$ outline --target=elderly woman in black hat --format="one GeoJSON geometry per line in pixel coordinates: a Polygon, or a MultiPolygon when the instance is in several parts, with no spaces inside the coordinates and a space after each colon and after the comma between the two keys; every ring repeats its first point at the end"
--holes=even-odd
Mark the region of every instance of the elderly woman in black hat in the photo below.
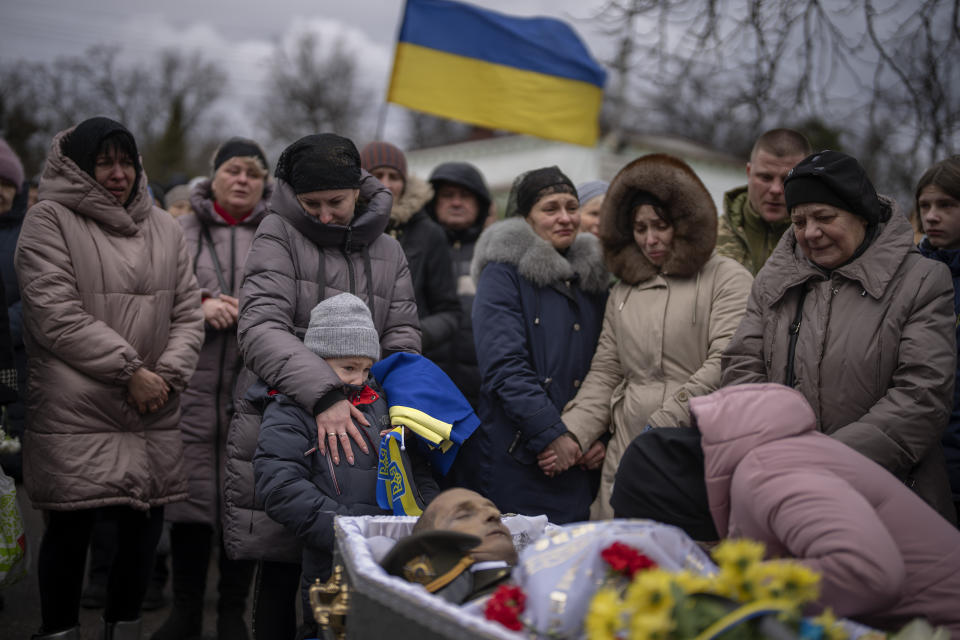
{"type": "Polygon", "coordinates": [[[547,514],[552,522],[561,523],[587,519],[594,492],[589,471],[572,463],[582,458],[579,444],[560,418],[562,408],[573,396],[588,371],[600,332],[608,280],[598,239],[591,234],[579,234],[579,202],[574,184],[555,166],[528,172],[516,180],[508,213],[517,216],[492,225],[479,237],[470,271],[478,286],[473,308],[474,336],[482,383],[478,414],[482,423],[461,451],[457,466],[463,481],[505,511],[531,515],[547,514]],[[562,460],[567,471],[549,476],[539,468],[537,456],[548,450],[562,460]]]}
{"type": "Polygon", "coordinates": [[[238,378],[235,416],[228,435],[225,486],[224,544],[232,557],[261,560],[254,614],[256,638],[292,637],[301,551],[294,535],[269,519],[254,499],[252,461],[260,423],[260,411],[243,396],[256,376],[316,416],[319,454],[330,454],[331,464],[353,463],[353,445],[368,453],[370,445],[352,422],[366,420],[348,401],[343,382],[327,363],[304,345],[303,336],[316,303],[345,291],[360,297],[370,308],[384,356],[400,351],[419,352],[421,344],[414,289],[401,244],[383,233],[390,219],[392,193],[361,168],[360,154],[351,140],[332,134],[307,135],[285,149],[278,161],[269,213],[258,228],[247,257],[240,294],[238,341],[246,369],[238,378]]]}
{"type": "Polygon", "coordinates": [[[950,413],[954,373],[955,346],[952,280],[947,266],[922,257],[915,247],[908,219],[895,210],[893,201],[878,195],[858,160],[840,152],[822,151],[806,158],[790,171],[785,181],[786,203],[793,223],[755,280],[744,319],[723,355],[723,386],[752,382],[776,382],[797,388],[813,406],[819,430],[840,440],[894,473],[952,522],[955,518],[940,439],[950,413]]]}

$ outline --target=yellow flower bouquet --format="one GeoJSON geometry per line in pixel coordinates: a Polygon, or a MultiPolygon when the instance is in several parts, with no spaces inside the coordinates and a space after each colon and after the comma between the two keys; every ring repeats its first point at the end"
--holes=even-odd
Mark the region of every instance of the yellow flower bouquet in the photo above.
{"type": "Polygon", "coordinates": [[[634,640],[713,639],[746,640],[754,638],[800,638],[838,640],[847,638],[846,630],[828,612],[819,618],[807,619],[802,618],[802,607],[818,598],[820,575],[796,562],[785,560],[763,561],[764,549],[762,544],[745,540],[728,540],[717,546],[712,555],[720,570],[710,576],[687,571],[673,572],[654,567],[636,571],[626,587],[603,587],[593,597],[584,623],[588,640],[634,640]]]}

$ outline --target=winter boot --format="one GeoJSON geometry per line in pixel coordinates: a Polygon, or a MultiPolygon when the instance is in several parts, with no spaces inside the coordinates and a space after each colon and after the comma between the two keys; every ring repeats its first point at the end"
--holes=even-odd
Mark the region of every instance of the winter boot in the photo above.
{"type": "Polygon", "coordinates": [[[152,635],[150,640],[187,640],[200,638],[202,633],[203,609],[207,575],[212,543],[212,529],[207,525],[192,523],[175,523],[170,527],[173,605],[168,617],[157,631],[152,635]]]}
{"type": "Polygon", "coordinates": [[[102,640],[140,640],[141,623],[141,619],[140,618],[130,621],[122,621],[110,622],[102,621],[103,627],[103,631],[102,640]]]}

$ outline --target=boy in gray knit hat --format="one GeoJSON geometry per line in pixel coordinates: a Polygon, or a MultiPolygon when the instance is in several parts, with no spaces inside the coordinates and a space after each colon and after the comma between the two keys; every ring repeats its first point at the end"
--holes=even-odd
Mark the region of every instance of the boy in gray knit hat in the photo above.
{"type": "Polygon", "coordinates": [[[343,293],[318,303],[311,312],[309,325],[303,343],[312,351],[326,361],[346,385],[361,385],[368,379],[371,366],[380,358],[380,341],[369,310],[362,300],[350,293],[343,293]]]}
{"type": "MultiPolygon", "coordinates": [[[[317,579],[324,581],[330,576],[334,543],[333,522],[335,515],[391,515],[377,506],[376,491],[380,432],[390,427],[388,406],[382,390],[370,375],[370,369],[380,356],[380,341],[367,305],[359,298],[346,292],[320,302],[312,311],[303,344],[328,363],[344,384],[343,395],[363,414],[369,425],[354,420],[356,427],[367,440],[369,453],[356,450],[353,465],[334,465],[331,456],[331,442],[323,456],[319,453],[316,422],[312,413],[296,404],[293,399],[267,387],[262,381],[250,388],[246,397],[264,409],[256,454],[253,459],[257,498],[263,501],[267,515],[296,534],[304,544],[302,560],[302,595],[305,611],[310,611],[307,601],[307,588],[317,579]]],[[[415,497],[424,505],[439,491],[431,473],[429,463],[414,447],[407,447],[406,469],[411,469],[415,497]]]]}

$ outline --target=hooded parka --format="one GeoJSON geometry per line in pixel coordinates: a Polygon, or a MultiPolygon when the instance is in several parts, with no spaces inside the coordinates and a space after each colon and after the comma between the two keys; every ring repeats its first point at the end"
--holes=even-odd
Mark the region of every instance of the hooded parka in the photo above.
{"type": "Polygon", "coordinates": [[[187,498],[187,487],[182,467],[182,445],[179,428],[180,395],[194,371],[203,337],[200,296],[180,227],[168,213],[154,206],[141,173],[130,202],[125,206],[60,150],[66,131],[56,135],[41,178],[38,203],[26,214],[14,260],[22,290],[24,334],[28,355],[27,427],[23,446],[26,487],[37,509],[70,510],[122,505],[144,510],[187,498]],[[145,367],[162,377],[171,388],[170,399],[157,412],[141,415],[127,400],[127,383],[138,368],[145,367]]]}
{"type": "Polygon", "coordinates": [[[462,314],[460,301],[457,296],[450,253],[443,229],[429,217],[424,207],[433,198],[433,189],[429,184],[414,176],[409,176],[405,182],[405,188],[400,198],[393,204],[387,233],[399,241],[407,259],[414,287],[421,327],[423,352],[429,352],[433,347],[445,344],[451,340],[459,328],[462,314]]]}
{"type": "Polygon", "coordinates": [[[819,604],[830,607],[838,617],[846,617],[887,630],[897,630],[918,616],[949,628],[953,638],[960,637],[960,610],[956,607],[960,586],[960,533],[884,468],[817,430],[817,419],[804,397],[795,390],[777,384],[757,384],[724,389],[689,402],[702,435],[707,495],[716,530],[722,538],[748,538],[764,543],[768,556],[795,558],[822,575],[819,604]]]}
{"type": "Polygon", "coordinates": [[[246,369],[239,376],[235,398],[235,414],[228,434],[223,513],[224,543],[232,558],[300,562],[300,548],[295,536],[264,514],[261,500],[255,497],[252,459],[256,449],[261,415],[244,396],[257,377],[315,415],[344,398],[341,381],[325,361],[302,344],[312,309],[320,301],[346,291],[362,298],[370,308],[384,357],[397,351],[420,352],[420,333],[413,287],[403,250],[397,241],[384,234],[392,202],[391,193],[366,171],[362,175],[358,208],[349,226],[323,225],[304,211],[290,186],[278,179],[267,216],[258,228],[246,261],[241,289],[238,341],[246,369]]]}
{"type": "MultiPolygon", "coordinates": [[[[940,441],[951,411],[956,357],[952,281],[947,266],[922,257],[913,245],[912,230],[906,218],[894,209],[886,222],[880,222],[875,239],[858,258],[827,273],[806,259],[793,232],[786,233],[754,282],[744,318],[722,357],[722,386],[758,382],[786,382],[792,329],[802,291],[806,291],[796,340],[794,360],[795,386],[812,406],[818,430],[850,446],[899,477],[949,520],[955,519],[940,441]]],[[[883,206],[889,209],[893,203],[883,199],[883,206]]]]}
{"type": "Polygon", "coordinates": [[[613,180],[602,209],[600,234],[608,267],[619,279],[608,298],[600,340],[584,383],[563,413],[563,421],[585,449],[608,430],[612,433],[603,466],[600,490],[591,514],[596,520],[614,517],[609,501],[620,459],[629,444],[648,424],[654,427],[689,426],[688,398],[713,392],[720,385],[720,357],[742,318],[752,281],[750,274],[734,260],[713,254],[717,215],[711,196],[688,165],[668,156],[652,155],[631,162],[613,180]],[[646,258],[632,236],[634,212],[629,203],[639,189],[655,195],[663,202],[675,229],[669,260],[660,269],[646,258]]]}
{"type": "Polygon", "coordinates": [[[430,200],[425,209],[427,213],[444,230],[449,248],[455,284],[462,311],[457,330],[450,339],[441,342],[424,351],[424,355],[436,363],[450,377],[474,408],[478,407],[480,387],[481,383],[474,344],[472,320],[472,307],[476,292],[476,281],[471,275],[471,266],[479,236],[485,229],[490,212],[491,197],[480,173],[471,164],[459,162],[448,162],[437,167],[430,176],[430,181],[434,188],[446,181],[469,189],[478,199],[478,217],[471,226],[465,229],[452,229],[444,227],[438,220],[436,212],[436,195],[430,200]]]}
{"type": "Polygon", "coordinates": [[[546,514],[552,522],[563,523],[587,519],[594,492],[589,472],[577,466],[549,479],[537,465],[537,454],[568,430],[559,416],[564,405],[572,398],[587,373],[599,336],[608,280],[597,238],[591,234],[579,234],[564,255],[536,234],[524,218],[511,218],[488,227],[477,244],[471,271],[477,282],[477,295],[473,305],[474,336],[482,383],[478,415],[482,423],[466,442],[455,463],[460,480],[495,503],[501,511],[531,515],[546,514]]]}
{"type": "MultiPolygon", "coordinates": [[[[220,331],[205,323],[205,338],[196,371],[182,397],[180,426],[184,444],[184,460],[189,486],[190,499],[170,506],[164,511],[167,521],[203,523],[215,528],[220,527],[220,516],[225,443],[232,413],[234,387],[242,365],[236,337],[236,325],[220,331]]],[[[192,212],[179,218],[203,299],[224,295],[238,297],[243,274],[243,266],[257,227],[266,215],[272,184],[266,183],[262,197],[251,213],[233,226],[215,211],[211,180],[204,180],[194,187],[190,195],[192,212]]]]}

